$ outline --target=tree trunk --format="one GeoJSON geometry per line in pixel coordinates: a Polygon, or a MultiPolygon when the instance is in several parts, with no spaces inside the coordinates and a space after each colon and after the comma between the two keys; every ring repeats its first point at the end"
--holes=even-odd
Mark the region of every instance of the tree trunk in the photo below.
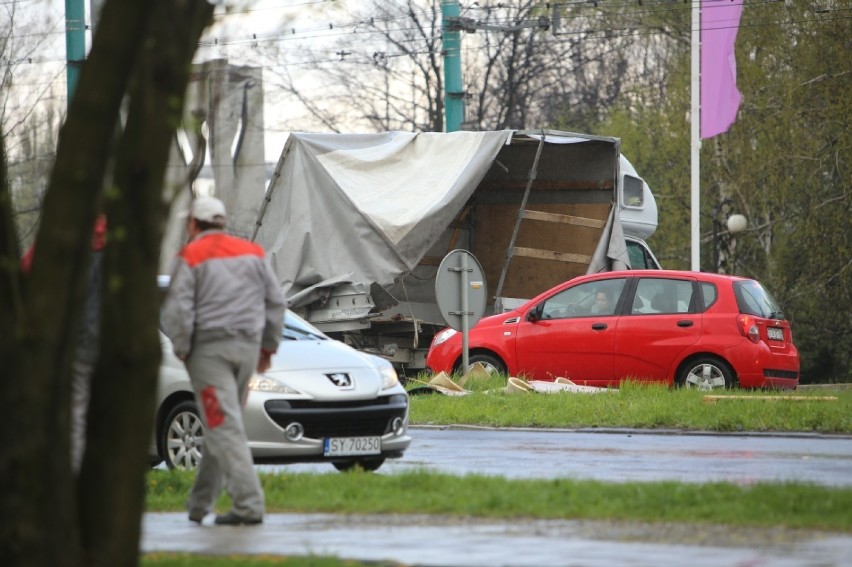
{"type": "Polygon", "coordinates": [[[91,53],[82,68],[79,83],[60,136],[56,160],[42,207],[42,218],[32,270],[24,282],[20,276],[5,152],[0,163],[0,363],[5,379],[0,381],[0,473],[0,564],[5,566],[126,565],[138,563],[138,547],[155,383],[160,350],[156,332],[159,301],[155,282],[162,218],[161,187],[170,138],[178,119],[191,58],[202,29],[209,22],[213,9],[203,0],[122,1],[109,0],[104,5],[91,53]],[[126,132],[121,140],[114,185],[106,194],[111,224],[103,314],[101,358],[94,378],[89,426],[89,447],[76,491],[70,464],[70,372],[90,248],[91,229],[102,193],[120,108],[143,49],[126,132]]]}
{"type": "Polygon", "coordinates": [[[108,196],[107,209],[111,230],[122,235],[109,243],[106,258],[106,280],[111,283],[105,290],[102,325],[102,355],[94,376],[86,453],[79,485],[80,520],[85,566],[133,565],[137,562],[146,473],[149,466],[147,451],[151,438],[161,348],[158,333],[160,297],[156,281],[164,220],[167,216],[162,187],[172,138],[180,121],[190,65],[200,36],[212,17],[212,6],[204,0],[157,0],[148,6],[157,25],[153,26],[131,86],[127,124],[116,153],[115,193],[108,196]]]}
{"type": "MultiPolygon", "coordinates": [[[[79,85],[60,136],[55,165],[43,203],[41,223],[33,265],[22,294],[21,305],[5,303],[0,311],[18,316],[10,322],[14,334],[3,338],[10,340],[11,350],[3,349],[0,363],[10,378],[4,381],[3,458],[0,467],[0,482],[6,494],[0,512],[0,563],[7,565],[77,565],[79,545],[69,454],[70,368],[86,272],[91,233],[117,115],[141,42],[146,3],[110,3],[109,18],[104,17],[104,30],[113,30],[111,38],[106,33],[81,71],[79,85]]],[[[16,262],[17,258],[5,257],[7,263],[16,262]]]]}

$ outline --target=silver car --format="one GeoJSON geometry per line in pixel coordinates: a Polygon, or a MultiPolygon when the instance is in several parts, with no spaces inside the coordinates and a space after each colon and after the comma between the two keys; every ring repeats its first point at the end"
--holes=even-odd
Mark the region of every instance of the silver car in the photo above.
{"type": "MultiPolygon", "coordinates": [[[[358,466],[370,471],[378,469],[386,458],[400,458],[411,442],[408,432],[409,416],[409,398],[390,362],[382,358],[360,352],[341,342],[328,337],[293,312],[288,310],[279,348],[268,371],[251,378],[247,403],[244,414],[246,431],[255,463],[329,462],[340,471],[358,466]]],[[[204,430],[188,375],[183,362],[175,357],[170,340],[161,333],[163,359],[160,370],[154,432],[150,452],[154,465],[164,461],[169,468],[195,469],[202,455],[204,430]]]]}

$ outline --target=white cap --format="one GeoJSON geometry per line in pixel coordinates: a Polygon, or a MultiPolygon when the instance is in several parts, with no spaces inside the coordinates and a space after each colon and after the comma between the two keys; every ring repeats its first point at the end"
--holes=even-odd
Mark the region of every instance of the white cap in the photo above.
{"type": "Polygon", "coordinates": [[[220,200],[214,197],[208,197],[206,196],[197,198],[193,201],[191,209],[191,217],[203,222],[213,223],[217,221],[217,217],[221,217],[218,222],[223,222],[226,217],[226,211],[224,203],[220,200]]]}

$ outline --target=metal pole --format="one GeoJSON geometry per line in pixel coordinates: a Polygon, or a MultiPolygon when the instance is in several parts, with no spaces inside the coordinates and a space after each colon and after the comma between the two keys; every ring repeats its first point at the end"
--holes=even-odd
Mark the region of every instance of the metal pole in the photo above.
{"type": "Polygon", "coordinates": [[[700,271],[700,150],[701,146],[700,135],[700,31],[701,21],[700,10],[701,0],[692,0],[691,41],[691,267],[692,271],[700,271]]]}
{"type": "Polygon", "coordinates": [[[460,254],[461,288],[461,306],[462,346],[462,373],[466,373],[469,365],[469,341],[469,311],[468,290],[469,270],[467,264],[467,254],[460,254]]]}
{"type": "Polygon", "coordinates": [[[731,204],[732,202],[731,198],[725,197],[715,206],[712,213],[713,233],[713,243],[714,251],[713,270],[716,274],[720,272],[721,233],[718,227],[722,226],[724,231],[724,226],[722,222],[717,219],[720,212],[724,212],[724,207],[731,204]]]}
{"type": "Polygon", "coordinates": [[[65,0],[66,20],[66,71],[67,93],[67,106],[69,109],[78,80],[81,67],[86,57],[85,44],[85,0],[65,0]]]}
{"type": "Polygon", "coordinates": [[[442,0],[442,36],[444,69],[445,105],[445,132],[452,132],[460,130],[464,115],[464,95],[462,87],[460,49],[460,32],[457,23],[450,22],[448,18],[458,18],[460,14],[459,0],[442,0]]]}
{"type": "Polygon", "coordinates": [[[713,217],[712,221],[713,229],[713,235],[714,257],[714,273],[719,273],[719,260],[720,248],[719,239],[718,222],[716,218],[718,214],[718,208],[713,217]]]}

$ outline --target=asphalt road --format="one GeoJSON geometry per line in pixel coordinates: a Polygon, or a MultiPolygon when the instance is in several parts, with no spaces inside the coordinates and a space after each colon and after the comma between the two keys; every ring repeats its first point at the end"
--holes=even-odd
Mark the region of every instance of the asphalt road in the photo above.
{"type": "Polygon", "coordinates": [[[716,526],[652,525],[624,522],[518,520],[510,522],[465,518],[383,515],[272,514],[258,527],[216,527],[208,524],[200,527],[189,522],[184,514],[146,514],[143,523],[142,552],[167,551],[213,555],[254,554],[268,556],[332,556],[369,562],[388,561],[411,567],[633,567],[848,567],[852,556],[852,538],[844,534],[830,534],[780,529],[754,530],[716,526]]]}
{"type": "MultiPolygon", "coordinates": [[[[261,526],[236,528],[211,526],[212,516],[201,528],[189,522],[183,513],[145,514],[141,544],[142,552],[167,551],[218,555],[253,554],[292,556],[327,555],[370,562],[387,561],[406,567],[680,567],[687,563],[692,567],[846,567],[852,565],[852,539],[850,535],[778,528],[763,529],[620,522],[553,520],[502,520],[401,515],[268,514],[261,526]]],[[[420,468],[456,474],[476,473],[514,478],[595,478],[612,482],[670,480],[699,483],[722,480],[743,483],[805,479],[825,485],[852,486],[852,437],[811,435],[685,434],[681,432],[496,430],[477,428],[415,428],[413,432],[414,443],[402,459],[388,461],[378,473],[385,474],[420,468]]],[[[338,474],[330,465],[261,465],[259,470],[304,471],[338,474]]]]}
{"type": "MultiPolygon", "coordinates": [[[[380,472],[391,473],[418,468],[457,475],[474,473],[512,478],[556,478],[595,479],[609,482],[669,480],[698,483],[725,481],[737,483],[807,481],[830,486],[852,486],[852,436],[751,434],[685,433],[680,431],[594,430],[563,430],[495,429],[457,426],[452,428],[414,428],[412,445],[402,459],[386,461],[380,472]]],[[[261,470],[304,471],[336,473],[330,464],[307,465],[261,466],[261,470]]]]}

